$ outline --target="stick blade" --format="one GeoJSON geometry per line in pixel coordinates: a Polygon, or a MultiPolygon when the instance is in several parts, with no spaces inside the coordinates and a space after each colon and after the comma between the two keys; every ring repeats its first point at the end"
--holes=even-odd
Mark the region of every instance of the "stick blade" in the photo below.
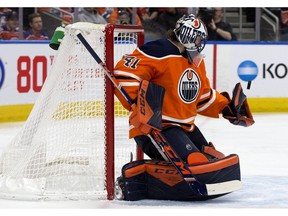
{"type": "Polygon", "coordinates": [[[231,180],[233,181],[228,181],[219,183],[211,184],[206,184],[208,196],[213,195],[217,195],[230,193],[237,190],[241,189],[242,185],[241,181],[239,180],[231,180]]]}

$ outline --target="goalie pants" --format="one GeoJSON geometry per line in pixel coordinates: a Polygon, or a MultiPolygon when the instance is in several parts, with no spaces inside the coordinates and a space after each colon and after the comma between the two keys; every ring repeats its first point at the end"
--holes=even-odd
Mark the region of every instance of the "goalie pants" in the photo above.
{"type": "MultiPolygon", "coordinates": [[[[190,132],[184,131],[181,127],[173,126],[166,127],[162,130],[162,134],[174,150],[182,159],[186,161],[188,155],[193,152],[198,152],[202,150],[203,146],[207,146],[209,145],[207,141],[197,126],[195,125],[194,131],[190,132]]],[[[137,144],[142,150],[142,151],[152,159],[165,160],[155,146],[148,136],[142,135],[134,138],[137,144]]]]}

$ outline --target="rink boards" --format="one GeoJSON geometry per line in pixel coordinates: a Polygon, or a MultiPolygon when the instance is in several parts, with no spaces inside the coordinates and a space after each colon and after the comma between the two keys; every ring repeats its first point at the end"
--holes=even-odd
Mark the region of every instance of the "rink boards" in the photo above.
{"type": "MultiPolygon", "coordinates": [[[[225,42],[220,43],[208,43],[204,50],[207,73],[213,87],[220,91],[226,91],[231,93],[236,83],[241,82],[245,93],[247,96],[252,112],[288,112],[288,87],[287,83],[288,75],[288,62],[284,55],[287,51],[288,43],[264,42],[259,43],[253,42],[225,42]],[[248,81],[252,81],[250,89],[247,89],[248,81]]],[[[15,41],[0,41],[0,122],[15,121],[22,121],[26,120],[35,102],[43,84],[50,71],[56,52],[48,46],[48,41],[41,42],[15,41]]]]}

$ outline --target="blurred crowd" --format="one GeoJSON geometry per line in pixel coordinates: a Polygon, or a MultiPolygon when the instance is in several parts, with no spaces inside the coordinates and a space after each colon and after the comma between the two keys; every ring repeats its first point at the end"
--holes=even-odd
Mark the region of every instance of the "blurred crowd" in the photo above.
{"type": "MultiPolygon", "coordinates": [[[[174,28],[176,21],[185,14],[194,13],[204,21],[207,27],[209,38],[209,40],[227,40],[237,40],[237,36],[233,33],[233,29],[229,23],[223,20],[224,8],[210,8],[211,13],[207,13],[206,9],[200,8],[179,7],[153,8],[106,8],[87,7],[83,8],[58,8],[61,10],[55,10],[55,8],[25,8],[23,15],[23,32],[19,33],[19,23],[18,8],[0,8],[0,40],[12,40],[16,39],[33,40],[48,40],[50,39],[48,34],[43,27],[43,21],[40,13],[44,11],[50,12],[66,21],[65,24],[81,21],[82,22],[88,22],[100,24],[104,24],[108,23],[115,24],[131,24],[143,26],[146,36],[150,39],[156,39],[166,37],[166,33],[169,29],[174,28]],[[68,12],[66,13],[61,13],[61,11],[68,12]]],[[[281,31],[283,35],[288,34],[288,8],[283,8],[281,11],[281,31]]]]}
{"type": "Polygon", "coordinates": [[[30,14],[25,14],[25,22],[22,24],[25,24],[24,29],[23,35],[20,35],[19,30],[19,18],[17,9],[9,8],[0,8],[0,40],[17,40],[21,39],[30,40],[49,40],[48,34],[43,29],[43,22],[40,13],[34,12],[28,13],[30,14]]]}

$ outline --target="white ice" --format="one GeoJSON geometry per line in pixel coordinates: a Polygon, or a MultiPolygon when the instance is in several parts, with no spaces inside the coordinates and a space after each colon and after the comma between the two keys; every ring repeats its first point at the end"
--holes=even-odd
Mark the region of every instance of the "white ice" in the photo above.
{"type": "MultiPolygon", "coordinates": [[[[175,209],[182,210],[194,209],[191,212],[185,211],[187,215],[194,215],[193,211],[200,209],[210,210],[213,209],[239,209],[239,211],[248,208],[251,214],[256,209],[264,209],[264,213],[279,215],[274,210],[288,210],[288,113],[265,113],[263,114],[254,114],[255,124],[247,128],[232,125],[226,120],[220,117],[220,119],[213,119],[200,116],[196,118],[196,123],[208,140],[213,142],[217,149],[227,155],[233,153],[238,154],[240,158],[241,173],[243,186],[240,190],[219,198],[207,201],[195,202],[166,201],[150,200],[144,200],[132,202],[124,201],[53,201],[44,201],[38,202],[30,201],[0,200],[0,209],[41,209],[45,208],[52,209],[134,209],[153,209],[153,212],[159,212],[155,215],[161,214],[158,209],[175,209]]],[[[12,140],[23,124],[22,122],[19,123],[4,123],[0,124],[0,150],[12,140]]]]}

